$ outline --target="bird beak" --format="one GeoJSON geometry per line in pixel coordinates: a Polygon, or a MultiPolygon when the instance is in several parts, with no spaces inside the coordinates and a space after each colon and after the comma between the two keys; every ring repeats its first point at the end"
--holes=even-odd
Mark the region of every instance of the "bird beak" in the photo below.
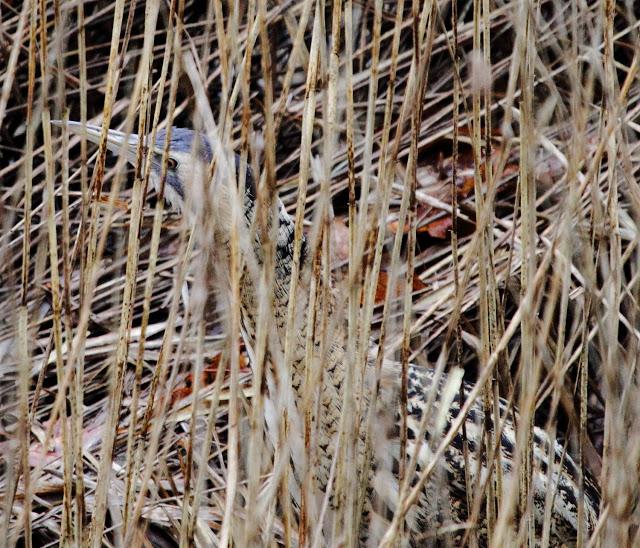
{"type": "MultiPolygon", "coordinates": [[[[129,162],[134,164],[136,160],[136,154],[139,138],[137,134],[127,134],[118,130],[108,129],[106,144],[108,150],[118,155],[124,154],[129,162]]],[[[62,127],[66,126],[69,132],[84,137],[92,143],[99,144],[101,139],[102,129],[100,126],[88,125],[84,125],[78,122],[70,121],[66,122],[58,120],[51,120],[52,126],[62,127]]]]}

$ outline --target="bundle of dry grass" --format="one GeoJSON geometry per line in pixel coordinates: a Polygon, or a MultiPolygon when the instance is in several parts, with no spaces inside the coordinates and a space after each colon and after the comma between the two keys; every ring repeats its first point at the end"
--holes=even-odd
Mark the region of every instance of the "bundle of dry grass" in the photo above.
{"type": "MultiPolygon", "coordinates": [[[[264,434],[264,398],[259,367],[269,350],[243,347],[237,302],[223,297],[205,221],[192,229],[151,189],[143,151],[133,167],[67,131],[51,130],[50,119],[77,120],[147,135],[172,125],[214,132],[223,148],[236,151],[253,169],[265,212],[278,194],[311,243],[319,289],[334,279],[343,317],[315,336],[324,341],[342,324],[355,380],[369,358],[371,337],[384,360],[397,360],[400,379],[410,363],[436,366],[475,383],[487,416],[500,423],[499,397],[519,413],[513,477],[502,478],[490,429],[483,435],[489,478],[467,488],[468,521],[427,532],[424,544],[435,543],[454,528],[470,546],[482,540],[478,525],[485,518],[493,546],[533,544],[532,518],[536,504],[544,508],[547,542],[554,492],[543,501],[532,500],[533,425],[560,441],[564,452],[599,479],[602,495],[599,521],[591,537],[581,528],[578,544],[639,544],[640,394],[637,371],[640,190],[637,185],[640,40],[632,3],[520,2],[365,2],[316,0],[49,2],[2,3],[0,121],[0,538],[10,545],[235,545],[355,544],[359,540],[353,510],[359,502],[354,426],[366,420],[358,408],[358,382],[347,391],[332,471],[335,493],[348,493],[337,507],[336,527],[325,531],[291,503],[287,421],[272,447],[264,434]]],[[[433,439],[433,459],[442,459],[448,436],[433,439]]],[[[401,526],[384,538],[393,546],[408,539],[401,526]]],[[[271,327],[266,319],[255,338],[267,341],[271,327]]],[[[409,484],[397,496],[398,508],[411,498],[409,484]]],[[[321,296],[308,315],[322,316],[321,296]]],[[[273,278],[267,261],[262,269],[266,280],[273,278]]]]}

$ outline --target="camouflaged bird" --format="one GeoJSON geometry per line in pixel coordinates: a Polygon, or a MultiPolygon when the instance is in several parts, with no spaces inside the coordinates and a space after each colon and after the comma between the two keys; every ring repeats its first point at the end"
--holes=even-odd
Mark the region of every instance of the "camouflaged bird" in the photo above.
{"type": "MultiPolygon", "coordinates": [[[[311,304],[309,300],[312,260],[308,244],[302,236],[296,295],[296,318],[288,322],[294,248],[294,222],[277,199],[277,219],[267,219],[275,237],[272,260],[274,271],[271,300],[274,327],[269,333],[269,352],[272,362],[282,362],[288,323],[295,327],[288,372],[272,367],[267,371],[265,412],[268,435],[276,443],[281,420],[285,378],[291,387],[290,436],[292,472],[290,490],[294,509],[300,510],[303,491],[304,463],[302,412],[308,360],[306,338],[311,304]]],[[[494,439],[493,417],[485,417],[482,401],[477,397],[440,461],[419,491],[415,502],[401,518],[405,541],[410,546],[457,545],[465,538],[465,524],[470,518],[475,498],[466,486],[480,489],[488,476],[483,436],[494,439]]],[[[384,537],[398,510],[398,503],[402,414],[400,407],[400,367],[387,362],[377,380],[374,363],[375,349],[372,345],[372,356],[365,369],[363,396],[357,403],[361,406],[361,416],[366,416],[373,388],[378,382],[379,392],[373,412],[375,434],[369,451],[365,450],[363,427],[357,445],[357,458],[368,460],[361,469],[365,495],[360,506],[358,539],[361,545],[377,545],[384,537]]],[[[214,227],[211,241],[216,248],[218,282],[229,284],[232,211],[240,164],[236,157],[226,163],[223,148],[211,146],[207,136],[187,129],[171,128],[165,198],[192,219],[199,219],[197,209],[204,207],[207,191],[196,181],[208,180],[213,156],[218,164],[213,197],[205,211],[214,227]]],[[[455,375],[437,375],[435,370],[409,364],[407,383],[406,434],[406,456],[417,455],[415,470],[411,470],[410,486],[417,486],[421,475],[431,464],[435,448],[452,426],[473,388],[455,375]]],[[[539,428],[534,428],[531,482],[535,543],[541,542],[548,491],[552,492],[549,540],[551,546],[571,546],[577,542],[581,472],[562,446],[539,428]]],[[[344,394],[346,336],[338,328],[326,343],[321,378],[314,380],[320,405],[313,407],[312,419],[316,452],[311,491],[323,495],[329,487],[344,394]]],[[[250,168],[246,170],[240,218],[244,269],[240,284],[241,316],[245,341],[249,348],[255,347],[259,305],[258,281],[264,264],[264,247],[253,223],[256,215],[256,190],[250,168]]],[[[499,434],[500,460],[503,478],[511,478],[517,451],[515,426],[505,402],[500,400],[501,429],[499,434]]],[[[594,479],[586,472],[584,476],[584,531],[588,536],[595,528],[601,499],[594,479]]],[[[134,162],[138,137],[110,130],[107,147],[134,162]]],[[[151,149],[153,171],[150,178],[157,189],[160,185],[161,159],[167,132],[160,130],[151,149]]],[[[487,522],[484,503],[479,506],[477,528],[471,538],[478,538],[481,545],[488,543],[487,522]]],[[[69,122],[68,129],[98,142],[101,129],[69,122]]],[[[332,510],[338,503],[331,494],[323,530],[328,535],[331,531],[332,510]]],[[[327,312],[338,324],[339,311],[335,300],[329,303],[327,312]]],[[[319,358],[318,345],[314,344],[312,360],[319,358]]]]}

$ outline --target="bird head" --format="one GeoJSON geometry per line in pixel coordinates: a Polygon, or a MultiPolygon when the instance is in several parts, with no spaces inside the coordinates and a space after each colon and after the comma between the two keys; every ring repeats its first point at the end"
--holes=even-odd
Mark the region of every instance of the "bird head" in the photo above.
{"type": "MultiPolygon", "coordinates": [[[[173,127],[170,132],[165,185],[164,190],[165,198],[174,209],[184,211],[186,203],[191,204],[189,213],[193,213],[203,204],[206,197],[202,194],[211,188],[208,184],[210,168],[214,153],[206,135],[190,129],[173,127]]],[[[110,129],[107,134],[106,146],[108,150],[125,157],[129,163],[135,164],[140,136],[110,129]]],[[[161,181],[163,152],[168,133],[166,129],[159,129],[153,144],[144,143],[151,161],[150,180],[155,189],[159,190],[161,181]]],[[[222,225],[227,221],[231,207],[230,201],[233,194],[227,184],[220,184],[215,190],[215,199],[209,200],[215,216],[222,225]]],[[[69,132],[84,136],[88,141],[98,144],[101,138],[101,127],[69,121],[65,124],[69,132]]],[[[253,194],[253,182],[248,169],[245,185],[248,193],[253,194]]],[[[235,170],[237,182],[239,159],[236,155],[227,168],[235,170]]],[[[222,181],[228,181],[234,177],[218,177],[222,181]]],[[[53,125],[64,126],[64,122],[54,121],[53,125]]],[[[194,219],[197,215],[186,215],[194,219]]]]}

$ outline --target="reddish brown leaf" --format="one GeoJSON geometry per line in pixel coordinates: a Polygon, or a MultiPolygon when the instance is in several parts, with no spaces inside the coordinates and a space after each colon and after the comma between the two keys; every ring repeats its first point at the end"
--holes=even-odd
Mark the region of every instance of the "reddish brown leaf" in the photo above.
{"type": "Polygon", "coordinates": [[[418,229],[419,232],[428,233],[431,237],[439,239],[444,239],[448,238],[448,233],[452,228],[453,221],[452,216],[448,215],[431,222],[424,226],[418,229]]]}
{"type": "MultiPolygon", "coordinates": [[[[201,373],[201,386],[203,387],[210,386],[215,381],[222,354],[219,353],[212,357],[201,373]]],[[[184,385],[177,388],[172,392],[171,401],[172,405],[177,402],[186,398],[192,394],[193,390],[193,374],[190,373],[185,376],[184,385]]],[[[248,362],[246,354],[241,349],[239,366],[241,370],[248,367],[248,362]]]]}
{"type": "MultiPolygon", "coordinates": [[[[380,303],[384,301],[386,294],[389,281],[389,276],[387,271],[380,271],[376,287],[375,300],[376,303],[380,303]]],[[[414,292],[426,288],[426,286],[417,275],[414,276],[412,283],[412,289],[414,292]]],[[[396,285],[396,297],[402,296],[404,289],[402,280],[400,283],[396,285]]]]}

